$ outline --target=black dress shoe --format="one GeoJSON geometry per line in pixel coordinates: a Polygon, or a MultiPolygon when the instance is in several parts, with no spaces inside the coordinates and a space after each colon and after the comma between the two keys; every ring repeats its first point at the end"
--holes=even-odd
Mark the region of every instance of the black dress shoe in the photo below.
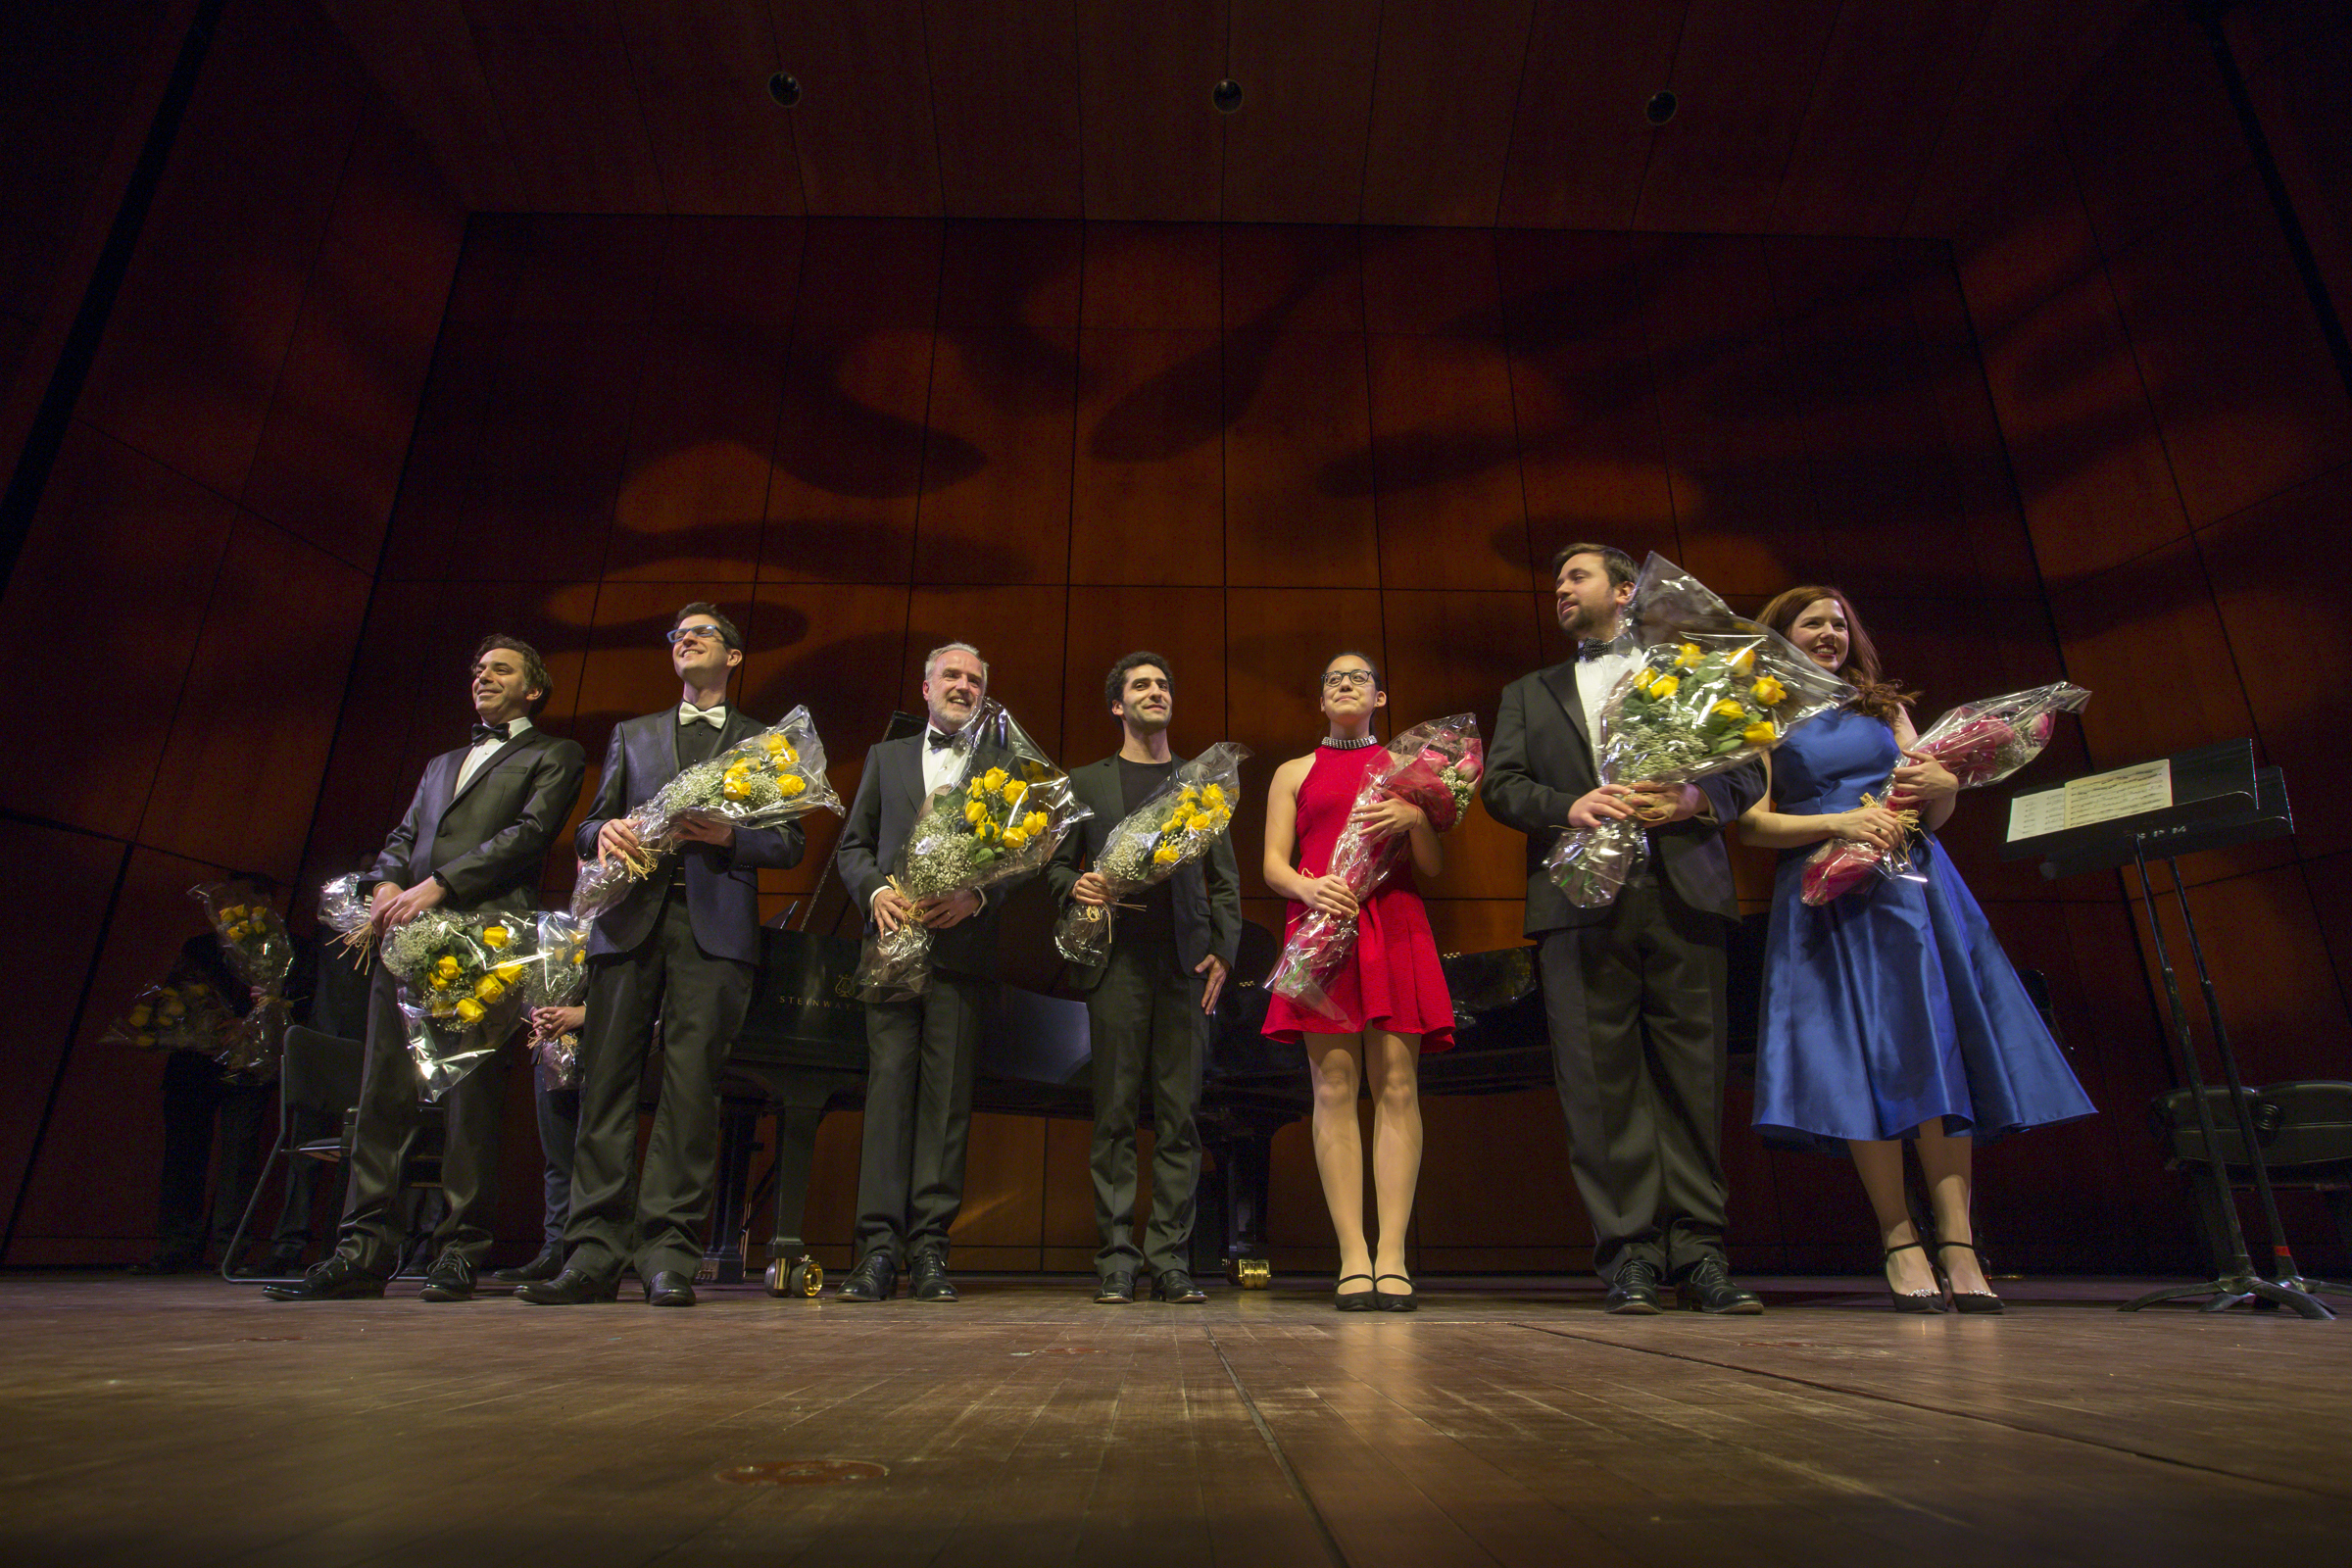
{"type": "Polygon", "coordinates": [[[617,1297],[617,1280],[599,1280],[582,1269],[564,1268],[549,1281],[523,1284],[514,1292],[516,1298],[535,1304],[578,1304],[614,1301],[617,1297]]]}
{"type": "Polygon", "coordinates": [[[489,1277],[495,1283],[513,1285],[550,1281],[563,1270],[564,1251],[560,1246],[549,1246],[527,1263],[495,1271],[489,1277]]]}
{"type": "Polygon", "coordinates": [[[914,1258],[910,1267],[911,1298],[918,1301],[933,1302],[954,1302],[959,1299],[943,1259],[935,1254],[925,1253],[914,1258]]]}
{"type": "Polygon", "coordinates": [[[1092,1300],[1100,1304],[1132,1304],[1135,1299],[1134,1281],[1131,1273],[1115,1272],[1102,1278],[1092,1300]]]}
{"type": "Polygon", "coordinates": [[[427,1272],[425,1284],[419,1293],[420,1299],[431,1302],[450,1302],[470,1300],[474,1295],[475,1275],[470,1259],[455,1251],[446,1251],[436,1259],[427,1272]]]}
{"type": "Polygon", "coordinates": [[[1659,1287],[1661,1276],[1657,1265],[1643,1259],[1633,1259],[1622,1263],[1613,1278],[1604,1298],[1604,1310],[1611,1313],[1634,1315],[1652,1315],[1664,1309],[1659,1287]]]}
{"type": "Polygon", "coordinates": [[[1375,1280],[1376,1305],[1379,1310],[1393,1312],[1411,1312],[1417,1310],[1417,1295],[1410,1289],[1411,1281],[1406,1275],[1390,1273],[1376,1276],[1375,1280]],[[1396,1293],[1379,1292],[1378,1287],[1381,1282],[1390,1279],[1397,1280],[1408,1287],[1407,1291],[1396,1293]]]}
{"type": "Polygon", "coordinates": [[[871,1253],[847,1276],[836,1293],[835,1299],[846,1302],[868,1302],[889,1300],[896,1293],[897,1271],[893,1259],[886,1253],[871,1253]]]}
{"type": "Polygon", "coordinates": [[[1701,1260],[1678,1283],[1678,1301],[1683,1308],[1718,1315],[1754,1315],[1763,1313],[1764,1307],[1758,1296],[1734,1284],[1722,1259],[1710,1256],[1701,1260]]]}
{"type": "Polygon", "coordinates": [[[690,1307],[696,1304],[697,1298],[690,1275],[676,1271],[657,1270],[645,1287],[645,1298],[648,1305],[667,1307],[690,1307]]]}
{"type": "Polygon", "coordinates": [[[1199,1287],[1187,1271],[1180,1269],[1170,1269],[1159,1272],[1154,1282],[1153,1295],[1161,1302],[1173,1304],[1194,1304],[1205,1302],[1207,1298],[1205,1292],[1199,1287]]]}
{"type": "Polygon", "coordinates": [[[383,1297],[386,1283],[385,1278],[361,1270],[354,1261],[338,1252],[314,1265],[301,1279],[289,1284],[263,1286],[263,1294],[269,1298],[280,1300],[318,1300],[383,1297]]]}

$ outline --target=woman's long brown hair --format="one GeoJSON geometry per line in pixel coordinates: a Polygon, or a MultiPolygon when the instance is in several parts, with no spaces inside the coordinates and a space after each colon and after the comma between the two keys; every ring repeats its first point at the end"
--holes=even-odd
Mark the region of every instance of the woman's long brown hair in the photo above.
{"type": "Polygon", "coordinates": [[[1845,660],[1837,672],[1857,690],[1854,706],[1857,710],[1892,725],[1899,710],[1922,694],[1902,689],[1900,682],[1885,678],[1876,647],[1846,595],[1834,585],[1806,584],[1792,587],[1773,597],[1756,618],[1785,636],[1808,607],[1823,599],[1835,601],[1846,622],[1848,641],[1845,660]]]}

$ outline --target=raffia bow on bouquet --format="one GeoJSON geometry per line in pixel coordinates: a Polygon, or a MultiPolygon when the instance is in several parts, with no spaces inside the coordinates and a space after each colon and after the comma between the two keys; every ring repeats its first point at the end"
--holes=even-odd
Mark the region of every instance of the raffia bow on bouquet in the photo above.
{"type": "Polygon", "coordinates": [[[318,912],[318,924],[335,934],[336,944],[353,958],[356,968],[365,973],[371,961],[376,935],[372,921],[373,884],[365,873],[356,872],[338,876],[322,885],[318,912]]]}
{"type": "Polygon", "coordinates": [[[1092,868],[1109,887],[1112,904],[1094,906],[1072,901],[1057,919],[1054,935],[1057,951],[1070,962],[1089,967],[1102,965],[1109,955],[1117,903],[1172,877],[1180,867],[1207,854],[1228,827],[1239,791],[1239,765],[1252,754],[1238,742],[1220,742],[1174,769],[1169,778],[1111,830],[1092,868]]]}
{"type": "MultiPolygon", "coordinates": [[[[1601,705],[1594,747],[1600,783],[1682,786],[1742,765],[1779,743],[1791,727],[1848,701],[1852,689],[1767,625],[1734,614],[1718,597],[1680,567],[1652,553],[1641,572],[1627,614],[1643,660],[1614,686],[1601,705]]],[[[1610,906],[1645,852],[1646,820],[1640,816],[1568,831],[1546,856],[1544,866],[1571,904],[1585,908],[1610,906]]]]}
{"type": "MultiPolygon", "coordinates": [[[[1420,808],[1438,832],[1452,828],[1466,809],[1484,761],[1474,714],[1463,713],[1412,726],[1389,743],[1382,758],[1367,768],[1352,806],[1355,809],[1396,797],[1420,808]]],[[[1355,950],[1359,932],[1357,918],[1343,919],[1311,907],[1290,936],[1267,981],[1268,989],[1327,1018],[1340,1022],[1346,1016],[1324,989],[1355,950]]],[[[1340,831],[1326,875],[1341,877],[1360,906],[1388,880],[1405,854],[1405,834],[1373,835],[1357,825],[1351,809],[1349,822],[1340,831]]]]}
{"type": "Polygon", "coordinates": [[[585,923],[618,906],[680,843],[680,827],[691,818],[724,821],[740,829],[773,828],[818,808],[842,813],[843,806],[827,779],[825,752],[805,706],[795,708],[778,723],[681,772],[623,819],[635,832],[642,850],[636,857],[604,856],[582,867],[572,895],[571,914],[585,923]]]}
{"type": "MultiPolygon", "coordinates": [[[[1956,777],[1960,789],[1980,788],[2005,780],[2035,759],[2048,744],[2059,712],[2078,711],[2089,701],[2089,691],[2063,681],[1955,707],[1920,735],[1911,750],[1935,759],[1956,777]]],[[[1883,850],[1870,844],[1835,839],[1824,842],[1808,859],[1803,873],[1801,899],[1808,906],[1821,906],[1877,877],[1918,876],[1912,865],[1915,840],[1909,838],[1899,847],[1883,850]]],[[[1882,806],[1894,790],[1892,777],[1878,795],[1864,794],[1863,805],[1882,806]]],[[[1918,829],[1917,812],[1903,811],[1906,829],[1918,829]]]]}
{"type": "MultiPolygon", "coordinates": [[[[986,701],[953,740],[961,758],[956,776],[930,795],[900,851],[889,877],[890,885],[911,904],[980,890],[1028,875],[1045,865],[1071,826],[1094,813],[1076,800],[1067,777],[994,699],[986,701]]],[[[895,929],[867,937],[855,980],[862,1000],[873,1003],[913,1000],[928,988],[934,932],[911,917],[895,929]]]]}
{"type": "MultiPolygon", "coordinates": [[[[583,1002],[588,984],[586,924],[564,911],[548,911],[536,916],[533,950],[521,960],[525,964],[519,982],[525,1015],[543,1007],[577,1006],[583,1002]]],[[[578,1084],[578,1031],[567,1032],[531,1041],[531,1053],[550,1073],[555,1088],[573,1088],[578,1084]]]]}
{"type": "Polygon", "coordinates": [[[232,974],[250,990],[259,993],[250,1008],[222,1038],[215,1054],[221,1065],[240,1079],[259,1083],[274,1076],[282,1057],[284,1030],[289,1017],[282,990],[296,957],[291,938],[276,910],[252,889],[233,883],[205,883],[189,891],[203,905],[232,974]]]}
{"type": "Polygon", "coordinates": [[[399,1006],[406,1025],[407,1043],[427,1099],[435,1100],[488,1057],[516,1026],[524,1008],[534,931],[530,915],[466,915],[430,908],[385,933],[380,943],[383,962],[400,981],[399,1006]]]}

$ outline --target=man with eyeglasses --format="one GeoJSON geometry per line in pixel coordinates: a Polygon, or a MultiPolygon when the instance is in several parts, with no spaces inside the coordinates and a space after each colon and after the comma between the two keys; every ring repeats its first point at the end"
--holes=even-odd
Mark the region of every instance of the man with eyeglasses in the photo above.
{"type": "MultiPolygon", "coordinates": [[[[476,719],[469,742],[427,762],[404,819],[389,835],[373,868],[372,921],[379,934],[432,908],[521,916],[532,908],[544,861],[579,793],[586,759],[578,744],[533,727],[553,685],[539,653],[518,638],[497,633],[479,644],[469,677],[476,719]]],[[[403,1170],[419,1125],[418,1075],[410,1055],[395,977],[379,962],[370,981],[365,1061],[337,1250],[292,1285],[265,1287],[265,1296],[288,1301],[380,1296],[397,1267],[408,1225],[398,1203],[403,1170]]],[[[472,1297],[476,1270],[492,1245],[491,1211],[505,1076],[496,1054],[443,1094],[445,1137],[441,1173],[445,1212],[436,1229],[423,1300],[460,1302],[472,1297]]]]}
{"type": "Polygon", "coordinates": [[[961,1203],[977,1033],[997,969],[998,908],[975,890],[911,902],[891,885],[887,875],[931,792],[956,779],[966,756],[956,741],[985,699],[989,667],[970,645],[958,642],[933,649],[924,662],[922,691],[929,716],[925,734],[882,742],[871,749],[838,842],[836,865],[853,897],[868,910],[868,935],[918,920],[936,932],[929,984],[919,1000],[865,1004],[869,1060],[858,1203],[856,1266],[836,1296],[845,1303],[890,1299],[902,1265],[909,1271],[914,1300],[952,1303],[958,1296],[947,1269],[948,1234],[961,1203]]]}
{"type": "MultiPolygon", "coordinates": [[[[718,819],[687,818],[680,826],[681,846],[596,922],[589,943],[589,981],[578,1059],[579,1103],[563,1268],[553,1279],[522,1285],[514,1295],[537,1305],[613,1300],[623,1266],[633,1264],[651,1306],[691,1307],[717,1163],[717,1076],[747,1009],[760,951],[757,868],[797,865],[806,842],[797,822],[773,829],[740,828],[718,819]],[[634,1185],[638,1090],[657,1018],[663,1034],[662,1083],[641,1177],[634,1185]]],[[[759,733],[765,726],[726,703],[728,682],[746,655],[738,628],[713,604],[697,601],[678,612],[666,636],[681,702],[614,726],[594,805],[574,836],[579,858],[637,856],[641,843],[625,818],[679,773],[759,733]]]]}

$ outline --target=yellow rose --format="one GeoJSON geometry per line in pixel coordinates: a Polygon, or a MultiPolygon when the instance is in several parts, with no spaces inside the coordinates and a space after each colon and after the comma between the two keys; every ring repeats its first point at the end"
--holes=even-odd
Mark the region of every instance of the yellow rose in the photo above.
{"type": "Polygon", "coordinates": [[[458,1003],[454,1010],[457,1017],[466,1025],[472,1025],[480,1022],[486,1014],[486,1008],[479,1003],[469,998],[458,1003]]]}
{"type": "Polygon", "coordinates": [[[1715,716],[1730,719],[1739,719],[1744,717],[1746,712],[1744,706],[1735,700],[1727,699],[1716,704],[1711,710],[1715,716]]]}
{"type": "Polygon", "coordinates": [[[1645,666],[1635,672],[1631,679],[1632,690],[1647,694],[1658,673],[1645,666]]]}
{"type": "Polygon", "coordinates": [[[762,746],[771,757],[783,755],[788,749],[786,740],[780,734],[770,733],[763,737],[762,746]]]}
{"type": "Polygon", "coordinates": [[[132,1042],[136,1048],[144,1050],[152,1050],[156,1045],[156,1038],[153,1034],[141,1032],[135,1035],[132,1042]]]}
{"type": "Polygon", "coordinates": [[[176,1020],[184,1016],[185,1008],[184,1003],[175,995],[166,995],[158,1004],[159,1015],[167,1021],[176,1020]]]}
{"type": "Polygon", "coordinates": [[[1673,696],[1679,689],[1680,677],[1671,675],[1660,675],[1651,682],[1647,694],[1654,699],[1662,701],[1673,696]]]}
{"type": "Polygon", "coordinates": [[[1049,822],[1048,814],[1042,811],[1033,811],[1023,820],[1022,825],[1025,832],[1033,836],[1044,831],[1049,822]]]}
{"type": "Polygon", "coordinates": [[[1682,668],[1690,668],[1696,666],[1703,657],[1702,650],[1695,644],[1685,643],[1679,647],[1674,662],[1676,666],[1682,668]]]}
{"type": "Polygon", "coordinates": [[[992,767],[983,776],[982,782],[989,793],[1001,794],[1009,780],[1009,775],[1002,767],[992,767]]]}
{"type": "Polygon", "coordinates": [[[245,912],[245,906],[241,904],[233,904],[222,906],[220,912],[220,918],[224,922],[232,922],[242,918],[245,912]]]}
{"type": "Polygon", "coordinates": [[[1008,782],[1003,793],[1004,798],[1008,805],[1018,802],[1028,790],[1029,786],[1026,782],[1016,779],[1008,782]]]}
{"type": "Polygon", "coordinates": [[[1155,851],[1152,858],[1155,864],[1174,864],[1180,859],[1179,852],[1174,847],[1164,847],[1155,851]]]}
{"type": "Polygon", "coordinates": [[[1186,825],[1187,818],[1185,813],[1179,812],[1166,818],[1161,825],[1160,832],[1164,834],[1183,831],[1186,825]]]}
{"type": "Polygon", "coordinates": [[[1767,707],[1776,706],[1788,698],[1787,688],[1772,676],[1766,675],[1758,678],[1750,688],[1751,695],[1760,704],[1767,707]]]}
{"type": "Polygon", "coordinates": [[[528,967],[525,961],[517,959],[501,963],[492,971],[503,983],[513,984],[528,967]]]}
{"type": "Polygon", "coordinates": [[[1775,724],[1770,719],[1763,719],[1750,724],[1741,732],[1742,740],[1751,745],[1768,745],[1775,741],[1778,732],[1775,724]]]}
{"type": "Polygon", "coordinates": [[[145,1004],[131,1007],[126,1019],[135,1029],[145,1029],[153,1020],[153,1009],[145,1004]]]}
{"type": "Polygon", "coordinates": [[[507,987],[494,975],[485,975],[475,988],[474,997],[485,1004],[494,1004],[503,999],[506,994],[507,987]]]}
{"type": "Polygon", "coordinates": [[[987,809],[981,801],[975,799],[968,802],[964,810],[964,816],[967,822],[977,826],[987,815],[987,809]]]}
{"type": "Polygon", "coordinates": [[[1742,650],[1729,662],[1729,667],[1736,676],[1744,677],[1752,670],[1756,650],[1751,646],[1742,650]]]}
{"type": "Polygon", "coordinates": [[[444,977],[455,978],[461,971],[461,965],[458,959],[453,956],[444,955],[434,963],[433,972],[444,977]]]}
{"type": "Polygon", "coordinates": [[[583,964],[587,956],[584,947],[573,949],[569,956],[569,961],[574,964],[583,964]]]}
{"type": "Polygon", "coordinates": [[[786,798],[792,798],[805,791],[807,787],[805,781],[797,774],[783,774],[777,778],[777,787],[780,795],[786,798]]]}
{"type": "Polygon", "coordinates": [[[451,977],[436,971],[429,975],[430,986],[435,990],[443,990],[449,987],[452,982],[451,977]]]}
{"type": "Polygon", "coordinates": [[[1002,841],[1007,849],[1017,848],[1026,842],[1028,836],[1019,826],[1005,828],[1002,836],[1002,841]]]}
{"type": "Polygon", "coordinates": [[[493,925],[485,928],[482,937],[483,943],[494,951],[502,950],[508,946],[510,939],[508,929],[502,925],[493,925]]]}
{"type": "Polygon", "coordinates": [[[976,800],[985,792],[985,781],[980,778],[975,778],[967,785],[967,794],[976,800]]]}
{"type": "Polygon", "coordinates": [[[1206,787],[1202,794],[1203,800],[1212,807],[1223,807],[1226,803],[1226,797],[1220,785],[1212,783],[1206,787]]]}
{"type": "Polygon", "coordinates": [[[750,791],[747,783],[730,777],[722,783],[721,794],[723,799],[735,802],[740,802],[748,798],[750,791]]]}

